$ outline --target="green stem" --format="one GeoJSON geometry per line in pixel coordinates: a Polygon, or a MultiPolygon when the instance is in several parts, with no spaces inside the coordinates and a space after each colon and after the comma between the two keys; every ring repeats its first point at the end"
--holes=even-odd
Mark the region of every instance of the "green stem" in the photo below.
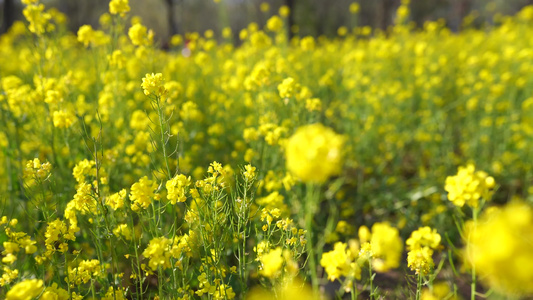
{"type": "Polygon", "coordinates": [[[374,299],[373,279],[372,266],[372,262],[370,257],[369,260],[369,274],[370,292],[370,299],[374,299]]]}
{"type": "Polygon", "coordinates": [[[309,266],[311,273],[311,278],[313,290],[316,294],[318,291],[319,283],[317,273],[317,264],[315,251],[313,241],[313,219],[316,208],[318,201],[318,194],[316,191],[317,187],[313,184],[309,183],[306,188],[305,206],[304,213],[307,240],[307,247],[309,266]]]}
{"type": "Polygon", "coordinates": [[[421,296],[422,279],[422,275],[420,272],[418,275],[418,279],[416,295],[416,300],[420,300],[421,296]]]}
{"type": "MultiPolygon", "coordinates": [[[[476,273],[475,262],[473,258],[471,256],[472,266],[472,274],[471,293],[471,300],[475,300],[476,292],[476,273]]],[[[473,225],[474,235],[476,234],[477,224],[478,209],[477,208],[473,208],[473,225]]],[[[470,244],[470,235],[468,243],[470,244]]],[[[469,253],[470,256],[473,253],[469,253]]]]}
{"type": "Polygon", "coordinates": [[[158,118],[159,116],[160,129],[161,141],[161,145],[164,157],[164,159],[167,171],[167,178],[171,180],[171,174],[167,155],[166,150],[165,134],[164,121],[164,117],[160,101],[160,97],[157,97],[156,99],[158,118]]]}

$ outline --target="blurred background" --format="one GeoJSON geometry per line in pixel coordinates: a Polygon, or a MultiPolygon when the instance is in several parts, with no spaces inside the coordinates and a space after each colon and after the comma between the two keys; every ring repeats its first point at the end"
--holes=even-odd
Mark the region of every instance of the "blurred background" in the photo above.
{"type": "MultiPolygon", "coordinates": [[[[219,32],[225,27],[230,27],[235,35],[251,22],[256,22],[262,27],[270,16],[277,14],[280,7],[286,5],[292,9],[288,20],[290,26],[302,36],[309,35],[317,36],[322,35],[333,36],[340,26],[352,27],[356,25],[385,29],[393,23],[396,9],[400,4],[401,0],[358,0],[359,10],[357,16],[351,14],[349,8],[354,0],[130,0],[131,11],[129,16],[140,16],[144,24],[155,31],[157,40],[162,44],[166,43],[172,35],[190,32],[203,32],[209,29],[219,32]]],[[[444,19],[448,27],[455,31],[461,29],[461,20],[470,13],[476,17],[474,25],[491,24],[495,15],[512,15],[525,6],[533,4],[533,0],[411,0],[411,20],[420,26],[427,20],[444,19]]],[[[47,8],[55,7],[69,17],[68,28],[74,32],[82,25],[89,24],[98,28],[98,20],[101,14],[107,12],[109,0],[42,0],[47,8]]],[[[18,0],[0,0],[1,24],[0,33],[4,33],[14,21],[22,19],[22,3],[18,0]]]]}

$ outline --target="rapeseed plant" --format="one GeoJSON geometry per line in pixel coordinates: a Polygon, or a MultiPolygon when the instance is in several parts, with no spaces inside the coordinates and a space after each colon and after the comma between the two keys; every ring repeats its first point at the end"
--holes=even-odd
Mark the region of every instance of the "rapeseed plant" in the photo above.
{"type": "Polygon", "coordinates": [[[378,273],[413,271],[417,277],[417,299],[460,298],[456,286],[464,275],[444,276],[438,272],[455,268],[442,259],[436,264],[436,252],[447,248],[451,264],[460,258],[472,276],[471,298],[490,288],[503,296],[533,295],[528,283],[531,279],[528,234],[533,193],[530,150],[533,139],[532,56],[530,36],[533,29],[533,8],[527,7],[515,16],[502,17],[482,30],[467,26],[455,35],[440,21],[426,23],[419,29],[410,23],[409,1],[403,1],[396,13],[395,25],[385,32],[356,26],[359,4],[351,2],[352,23],[338,29],[337,37],[285,36],[289,8],[261,4],[261,12],[278,11],[263,24],[253,23],[237,33],[243,45],[231,44],[231,28],[172,36],[169,52],[158,50],[158,37],[137,17],[131,15],[128,0],[111,0],[98,25],[82,25],[75,34],[65,31],[66,16],[36,0],[23,0],[25,22],[16,22],[0,39],[0,208],[1,245],[0,298],[15,299],[234,299],[318,299],[330,280],[342,282],[335,297],[348,292],[352,298],[412,297],[414,291],[384,289],[378,273]],[[524,200],[501,207],[490,207],[514,198],[524,200]],[[408,262],[402,261],[404,239],[408,262]],[[457,243],[464,243],[463,252],[455,249],[457,243]],[[463,211],[472,209],[471,221],[463,211]]]}

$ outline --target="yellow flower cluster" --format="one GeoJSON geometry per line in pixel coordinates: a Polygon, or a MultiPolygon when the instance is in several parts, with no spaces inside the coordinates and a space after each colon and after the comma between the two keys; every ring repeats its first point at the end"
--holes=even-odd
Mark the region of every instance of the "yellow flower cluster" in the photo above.
{"type": "Polygon", "coordinates": [[[379,272],[386,272],[394,268],[398,268],[400,265],[400,260],[403,248],[403,242],[400,237],[398,229],[389,225],[388,223],[382,223],[378,222],[372,226],[371,233],[368,229],[364,230],[359,229],[360,234],[359,236],[361,243],[369,243],[371,251],[372,265],[373,269],[379,272]]]}
{"type": "Polygon", "coordinates": [[[100,30],[95,30],[89,25],[82,25],[78,30],[77,35],[77,39],[81,44],[82,42],[86,48],[90,45],[95,46],[101,46],[110,43],[111,39],[107,34],[100,30]]]}
{"type": "Polygon", "coordinates": [[[26,166],[24,170],[24,177],[39,180],[43,180],[47,178],[50,174],[52,167],[52,165],[48,162],[41,163],[40,159],[39,158],[35,158],[35,159],[27,161],[26,166]]]}
{"type": "Polygon", "coordinates": [[[157,97],[161,97],[165,95],[166,95],[167,91],[165,87],[164,82],[165,81],[162,74],[161,73],[153,74],[155,73],[149,74],[147,73],[143,79],[142,77],[142,82],[141,86],[145,95],[153,95],[157,97]]]}
{"type": "Polygon", "coordinates": [[[454,205],[461,207],[466,203],[468,205],[473,208],[477,208],[479,206],[479,202],[481,198],[488,202],[491,198],[492,194],[492,190],[495,186],[495,180],[485,172],[481,171],[476,171],[473,164],[470,164],[465,167],[459,167],[457,175],[446,177],[445,189],[448,193],[448,199],[453,202],[454,205]]]}
{"type": "Polygon", "coordinates": [[[23,14],[26,19],[29,23],[28,29],[33,33],[40,35],[46,32],[46,31],[50,31],[53,27],[49,22],[52,17],[50,13],[44,11],[45,8],[43,4],[41,4],[37,3],[28,4],[23,10],[23,14]]]}
{"type": "Polygon", "coordinates": [[[435,250],[440,249],[441,236],[437,233],[436,229],[432,229],[427,226],[426,227],[422,227],[417,230],[412,232],[410,236],[406,241],[407,250],[409,250],[407,259],[408,267],[415,271],[418,274],[428,274],[434,266],[434,264],[432,256],[435,250]]]}
{"type": "Polygon", "coordinates": [[[53,114],[53,123],[55,127],[60,128],[68,128],[74,123],[75,119],[73,115],[67,111],[63,110],[58,110],[60,111],[54,111],[53,114]]]}
{"type": "Polygon", "coordinates": [[[190,175],[189,177],[182,174],[179,174],[170,180],[166,182],[167,196],[168,200],[173,204],[176,204],[176,202],[185,202],[187,198],[186,197],[189,188],[192,183],[190,175]]]}
{"type": "MultiPolygon", "coordinates": [[[[324,253],[320,261],[320,263],[324,268],[329,280],[333,281],[342,277],[346,277],[350,281],[361,278],[361,268],[358,263],[357,260],[359,252],[359,247],[356,245],[351,245],[347,250],[347,244],[340,242],[334,244],[334,250],[324,253]]],[[[346,286],[351,286],[351,284],[346,284],[346,286]]]]}
{"type": "Polygon", "coordinates": [[[128,35],[133,45],[140,46],[148,46],[152,44],[153,42],[153,32],[148,30],[147,29],[146,27],[139,23],[135,23],[128,31],[128,35]]]}
{"type": "Polygon", "coordinates": [[[97,279],[101,277],[105,274],[105,267],[101,264],[99,260],[95,259],[90,260],[84,260],[79,263],[78,267],[73,268],[69,266],[68,275],[68,282],[78,285],[82,283],[86,283],[93,279],[97,279]]]}
{"type": "Polygon", "coordinates": [[[288,139],[286,146],[286,159],[287,169],[295,175],[299,179],[305,182],[323,183],[333,175],[337,175],[341,172],[343,160],[342,150],[344,143],[344,138],[340,135],[336,134],[332,129],[326,127],[321,124],[313,124],[301,127],[297,129],[293,136],[288,139]]]}
{"type": "Polygon", "coordinates": [[[132,185],[130,193],[130,198],[132,202],[132,210],[137,211],[141,209],[147,209],[152,202],[152,199],[159,200],[159,194],[154,192],[158,187],[155,182],[151,180],[144,176],[137,182],[132,185]]]}
{"type": "Polygon", "coordinates": [[[43,284],[44,284],[43,280],[33,279],[27,279],[16,284],[8,291],[6,296],[6,300],[30,300],[40,295],[43,290],[43,284]]]}
{"type": "Polygon", "coordinates": [[[512,295],[533,295],[533,272],[530,272],[533,268],[533,208],[528,204],[520,202],[513,202],[501,208],[489,208],[478,221],[477,226],[469,222],[465,235],[465,241],[466,245],[464,251],[466,262],[475,267],[480,279],[484,281],[491,287],[503,294],[512,295]]]}
{"type": "Polygon", "coordinates": [[[111,0],[109,4],[109,12],[114,15],[118,14],[123,17],[124,17],[126,13],[130,11],[129,0],[111,0]]]}

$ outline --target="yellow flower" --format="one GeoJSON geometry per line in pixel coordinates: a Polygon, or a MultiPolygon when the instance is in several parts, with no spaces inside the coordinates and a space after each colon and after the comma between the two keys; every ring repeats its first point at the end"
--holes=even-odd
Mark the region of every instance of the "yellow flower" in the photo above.
{"type": "Polygon", "coordinates": [[[270,10],[270,6],[268,2],[262,2],[260,5],[260,10],[263,12],[268,12],[270,10]]]}
{"type": "Polygon", "coordinates": [[[245,166],[245,170],[243,173],[243,175],[245,179],[247,182],[251,182],[256,176],[256,168],[249,164],[245,166]]]}
{"type": "Polygon", "coordinates": [[[360,8],[359,3],[355,2],[354,2],[350,4],[349,9],[350,13],[353,14],[357,14],[359,12],[360,8]]]}
{"type": "Polygon", "coordinates": [[[42,292],[43,288],[43,280],[33,279],[27,279],[15,285],[7,292],[6,296],[6,300],[30,300],[38,296],[42,292]]]}
{"type": "Polygon", "coordinates": [[[3,273],[1,278],[0,279],[0,286],[4,286],[11,283],[14,280],[18,277],[19,271],[16,269],[13,270],[6,266],[4,266],[3,269],[3,273]]]}
{"type": "Polygon", "coordinates": [[[31,5],[24,7],[23,14],[30,24],[29,25],[28,29],[32,32],[38,35],[44,33],[47,28],[48,22],[51,18],[51,14],[44,12],[44,8],[45,8],[43,4],[36,5],[31,5]]]}
{"type": "Polygon", "coordinates": [[[315,49],[315,41],[313,37],[311,36],[306,36],[300,40],[300,45],[302,50],[307,51],[311,51],[315,49]]]}
{"type": "Polygon", "coordinates": [[[109,4],[109,12],[112,14],[120,14],[123,18],[126,14],[126,13],[130,11],[130,7],[128,1],[129,0],[111,0],[109,4]]]}
{"type": "Polygon", "coordinates": [[[403,248],[403,243],[401,238],[400,238],[398,229],[393,227],[386,223],[381,223],[377,222],[372,227],[372,233],[370,241],[373,254],[372,267],[379,272],[386,272],[391,269],[399,267],[403,248]]]}
{"type": "Polygon", "coordinates": [[[158,199],[159,195],[153,192],[157,189],[157,184],[151,180],[150,180],[145,176],[131,186],[130,198],[132,202],[132,210],[137,211],[141,208],[146,209],[152,203],[152,199],[158,199]]]}
{"type": "Polygon", "coordinates": [[[457,175],[446,177],[445,189],[448,193],[448,199],[453,202],[454,205],[462,207],[465,203],[471,207],[476,208],[479,204],[479,200],[482,198],[487,201],[491,199],[493,187],[494,189],[495,183],[494,178],[482,171],[475,171],[474,165],[470,164],[465,167],[459,167],[457,175]]]}
{"type": "Polygon", "coordinates": [[[61,128],[68,128],[74,123],[75,119],[73,115],[66,111],[62,110],[58,111],[54,111],[53,114],[53,121],[54,127],[61,128]]]}
{"type": "Polygon", "coordinates": [[[279,276],[283,262],[282,251],[281,247],[277,247],[276,249],[270,251],[269,253],[262,255],[261,259],[262,267],[259,273],[263,276],[270,278],[275,278],[279,276]]]}
{"type": "Polygon", "coordinates": [[[52,286],[47,287],[42,295],[41,294],[40,300],[66,300],[70,299],[68,291],[64,289],[58,287],[57,283],[53,283],[52,286]]]}
{"type": "Polygon", "coordinates": [[[99,260],[95,259],[90,260],[84,260],[79,263],[78,267],[74,268],[69,267],[68,274],[68,278],[69,282],[79,285],[82,283],[86,283],[93,278],[97,278],[102,277],[105,273],[105,268],[101,265],[99,260]]]}
{"type": "Polygon", "coordinates": [[[90,25],[83,25],[78,29],[77,36],[77,40],[82,43],[83,43],[85,47],[88,47],[91,42],[94,38],[94,31],[90,25]]]}
{"type": "Polygon", "coordinates": [[[289,16],[290,12],[290,8],[288,6],[284,5],[279,8],[279,14],[280,16],[285,18],[289,16]]]}
{"type": "Polygon", "coordinates": [[[422,227],[411,233],[411,235],[406,242],[408,253],[408,266],[417,273],[428,274],[434,265],[433,258],[432,260],[433,250],[440,249],[441,236],[437,233],[436,229],[432,229],[427,226],[426,227],[422,227]]]}
{"type": "Polygon", "coordinates": [[[160,97],[164,96],[167,92],[164,85],[165,81],[162,74],[161,73],[153,74],[155,73],[149,74],[147,73],[143,79],[142,77],[142,82],[141,86],[145,95],[150,95],[152,94],[158,97],[160,97]]]}
{"type": "Polygon", "coordinates": [[[148,264],[151,269],[155,271],[160,267],[164,269],[171,267],[170,262],[171,253],[170,251],[170,240],[164,237],[154,238],[150,241],[148,246],[142,253],[144,257],[149,258],[149,262],[148,264]]]}
{"type": "Polygon", "coordinates": [[[128,31],[128,35],[133,45],[140,46],[148,46],[152,44],[153,38],[153,34],[152,30],[148,31],[146,27],[139,23],[135,23],[128,31]]]}
{"type": "Polygon", "coordinates": [[[285,79],[284,79],[282,83],[278,85],[278,89],[280,97],[283,98],[289,98],[293,96],[299,88],[299,83],[298,85],[294,79],[295,78],[289,77],[285,79]]]}
{"type": "Polygon", "coordinates": [[[112,208],[114,210],[121,209],[124,205],[124,203],[126,196],[127,193],[125,189],[123,189],[119,192],[113,194],[106,198],[106,204],[112,208]]]}
{"type": "Polygon", "coordinates": [[[299,128],[292,137],[289,138],[286,145],[286,162],[288,170],[298,178],[305,182],[324,183],[330,176],[340,174],[343,162],[341,150],[344,144],[344,138],[321,124],[313,124],[299,128]]]}
{"type": "Polygon", "coordinates": [[[170,200],[171,204],[175,204],[177,202],[186,202],[186,196],[187,190],[192,182],[190,176],[188,177],[180,173],[170,180],[166,182],[167,196],[168,200],[170,200]]]}
{"type": "Polygon", "coordinates": [[[275,15],[268,19],[267,22],[266,26],[269,31],[275,32],[279,32],[283,27],[283,22],[281,18],[279,16],[275,15]]]}
{"type": "Polygon", "coordinates": [[[465,235],[466,248],[464,249],[466,262],[475,266],[477,274],[490,286],[501,293],[509,295],[533,295],[533,271],[533,243],[533,209],[526,203],[517,202],[509,204],[502,208],[491,209],[486,211],[479,220],[477,226],[472,223],[468,223],[465,235]]]}
{"type": "Polygon", "coordinates": [[[354,279],[360,279],[361,270],[358,264],[354,260],[357,253],[352,253],[351,249],[346,250],[347,244],[341,242],[337,242],[334,246],[334,250],[324,253],[321,259],[320,264],[324,267],[330,281],[333,281],[342,277],[350,277],[354,279]]]}

